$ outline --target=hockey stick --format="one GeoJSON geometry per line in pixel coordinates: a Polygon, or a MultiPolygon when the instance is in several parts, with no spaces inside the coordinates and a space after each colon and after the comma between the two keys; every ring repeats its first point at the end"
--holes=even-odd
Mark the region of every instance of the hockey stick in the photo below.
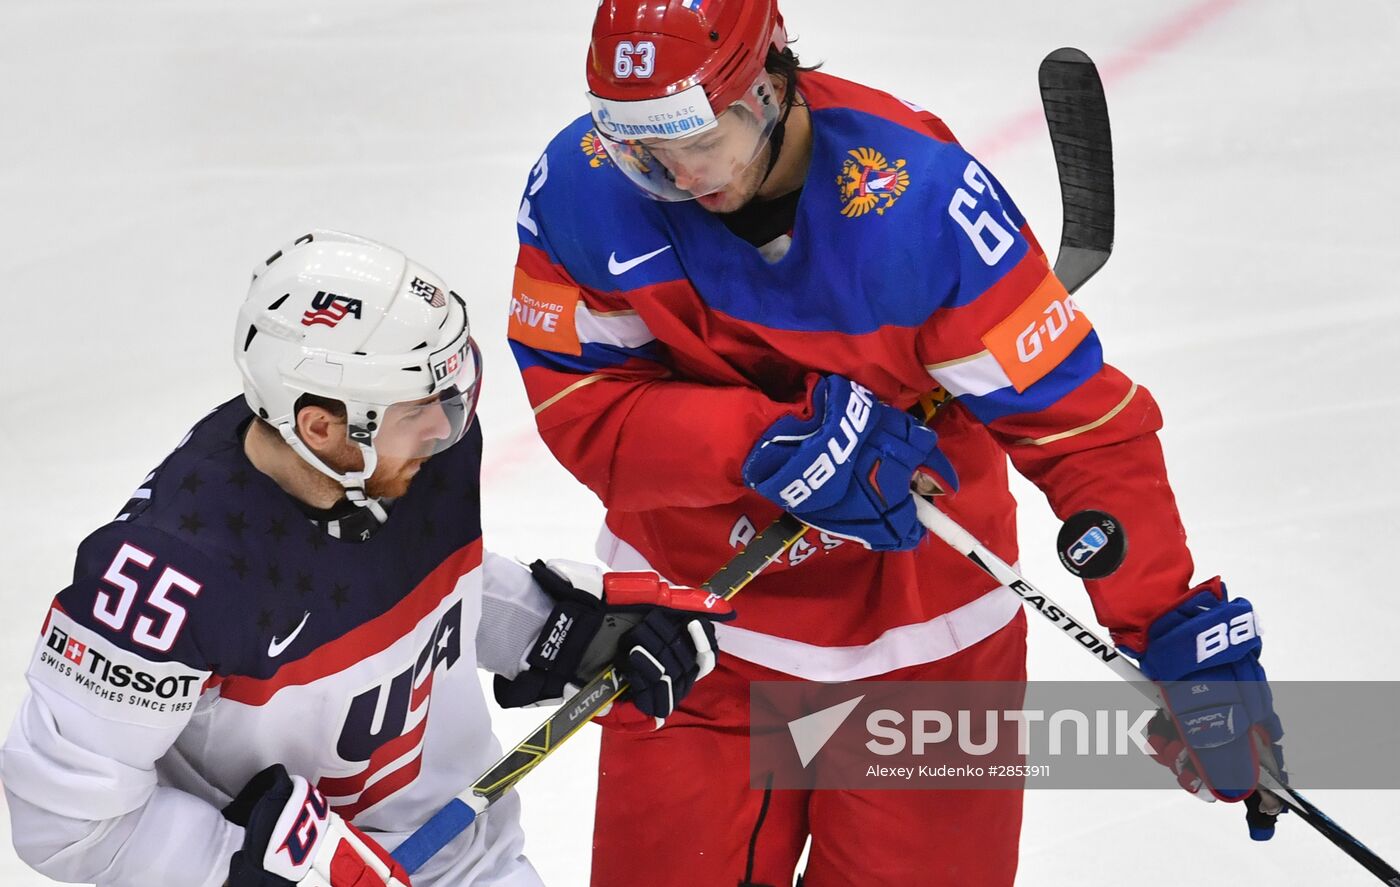
{"type": "MultiPolygon", "coordinates": [[[[1075,48],[1061,48],[1047,55],[1039,70],[1040,91],[1059,173],[1063,212],[1063,229],[1054,271],[1071,294],[1107,263],[1114,237],[1114,201],[1111,132],[1101,79],[1089,55],[1075,48]]],[[[1400,874],[1295,790],[1288,788],[1272,773],[1264,773],[1260,783],[1280,797],[1297,815],[1385,883],[1400,887],[1400,874]]],[[[931,513],[944,519],[932,518],[962,542],[975,546],[967,549],[925,521],[936,534],[987,569],[974,553],[986,549],[930,505],[920,509],[921,516],[931,513]]],[[[1155,687],[1109,646],[1095,638],[1094,652],[1117,657],[1107,664],[1136,686],[1151,688],[1150,698],[1161,704],[1155,687]]],[[[1064,630],[1084,629],[1058,607],[1036,608],[1064,630]]],[[[1018,582],[1043,598],[1003,562],[1005,582],[1021,594],[1018,582]]]]}
{"type": "Polygon", "coordinates": [[[1043,107],[1056,160],[1062,199],[1063,221],[1060,248],[1053,270],[1071,293],[1103,267],[1112,250],[1114,234],[1114,195],[1112,143],[1105,95],[1097,69],[1087,54],[1075,48],[1061,48],[1047,55],[1039,68],[1039,84],[1043,107]]]}
{"type": "MultiPolygon", "coordinates": [[[[923,497],[915,496],[915,503],[921,523],[951,547],[958,551],[1000,583],[1008,587],[1064,633],[1073,633],[1076,643],[1130,683],[1156,707],[1165,707],[1160,690],[1110,644],[1069,615],[1068,611],[1032,585],[961,526],[923,497]]],[[[1392,887],[1400,887],[1400,872],[1363,844],[1286,783],[1268,762],[1261,761],[1259,785],[1276,795],[1305,821],[1367,870],[1392,887]]]]}
{"type": "MultiPolygon", "coordinates": [[[[472,824],[474,820],[585,724],[626,691],[628,684],[610,667],[569,698],[536,730],[512,749],[459,796],[449,802],[403,842],[391,854],[410,875],[418,871],[432,856],[472,824]]],[[[800,538],[809,527],[791,515],[785,513],[701,586],[724,600],[729,600],[800,538]]]]}

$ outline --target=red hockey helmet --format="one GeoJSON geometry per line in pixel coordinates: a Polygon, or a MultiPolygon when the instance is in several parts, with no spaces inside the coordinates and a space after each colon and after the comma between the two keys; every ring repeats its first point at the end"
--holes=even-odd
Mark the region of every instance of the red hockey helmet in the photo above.
{"type": "Polygon", "coordinates": [[[618,168],[653,197],[664,200],[686,200],[720,190],[757,157],[781,114],[764,66],[770,48],[781,51],[786,45],[786,35],[776,0],[602,0],[594,24],[586,70],[596,131],[618,168]],[[737,107],[748,114],[727,114],[737,107]]]}

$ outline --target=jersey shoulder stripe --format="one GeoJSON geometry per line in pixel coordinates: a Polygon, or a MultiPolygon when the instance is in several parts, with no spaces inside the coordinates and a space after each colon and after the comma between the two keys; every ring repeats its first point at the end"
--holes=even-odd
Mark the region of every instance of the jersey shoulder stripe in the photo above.
{"type": "Polygon", "coordinates": [[[1018,392],[1013,384],[979,395],[962,396],[958,399],[982,424],[989,424],[1006,416],[1035,413],[1047,409],[1072,392],[1100,370],[1103,364],[1102,349],[1096,333],[1090,331],[1080,343],[1050,371],[1023,391],[1018,392]]]}
{"type": "Polygon", "coordinates": [[[508,343],[521,371],[541,367],[569,373],[591,373],[619,368],[633,360],[655,361],[660,355],[659,349],[653,345],[632,348],[590,343],[581,345],[578,355],[534,348],[512,338],[508,343]]]}
{"type": "Polygon", "coordinates": [[[454,591],[463,576],[480,566],[482,559],[482,544],[479,538],[460,549],[436,568],[393,608],[319,647],[303,658],[287,663],[266,679],[233,675],[222,681],[221,692],[223,697],[251,705],[263,705],[284,687],[310,684],[341,671],[384,650],[409,633],[454,591]]]}

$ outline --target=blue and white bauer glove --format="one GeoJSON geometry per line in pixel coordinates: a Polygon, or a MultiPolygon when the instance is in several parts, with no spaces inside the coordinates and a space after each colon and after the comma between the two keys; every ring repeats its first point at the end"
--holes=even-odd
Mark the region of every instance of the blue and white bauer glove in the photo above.
{"type": "Polygon", "coordinates": [[[925,535],[909,491],[916,472],[932,480],[940,493],[957,491],[957,472],[937,447],[937,434],[911,415],[880,402],[867,388],[840,376],[830,375],[817,380],[810,394],[810,416],[791,414],[780,418],[765,431],[742,466],[744,483],[804,522],[836,536],[853,539],[876,551],[913,549],[925,535]]]}
{"type": "Polygon", "coordinates": [[[1252,605],[1245,599],[1229,600],[1223,583],[1218,576],[1195,589],[1196,593],[1180,606],[1158,618],[1149,630],[1146,651],[1135,653],[1144,674],[1160,685],[1167,706],[1149,725],[1149,742],[1156,760],[1174,771],[1181,786],[1196,795],[1204,788],[1216,798],[1231,802],[1246,800],[1251,838],[1262,841],[1272,838],[1279,809],[1274,799],[1255,791],[1259,777],[1261,748],[1282,768],[1282,725],[1273,707],[1273,697],[1259,658],[1262,646],[1252,605]]]}

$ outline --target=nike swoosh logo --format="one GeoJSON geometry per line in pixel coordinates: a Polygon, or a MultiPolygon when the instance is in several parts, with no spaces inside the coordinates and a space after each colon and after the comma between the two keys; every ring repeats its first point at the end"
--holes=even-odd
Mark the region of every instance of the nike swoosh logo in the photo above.
{"type": "Polygon", "coordinates": [[[615,252],[611,253],[609,257],[608,266],[610,273],[615,276],[621,275],[670,249],[672,245],[666,245],[654,251],[623,262],[618,261],[615,252]]]}
{"type": "Polygon", "coordinates": [[[275,658],[281,655],[298,635],[306,623],[309,617],[309,611],[305,611],[302,619],[295,629],[283,639],[279,639],[274,636],[268,646],[268,657],[275,658]]]}

